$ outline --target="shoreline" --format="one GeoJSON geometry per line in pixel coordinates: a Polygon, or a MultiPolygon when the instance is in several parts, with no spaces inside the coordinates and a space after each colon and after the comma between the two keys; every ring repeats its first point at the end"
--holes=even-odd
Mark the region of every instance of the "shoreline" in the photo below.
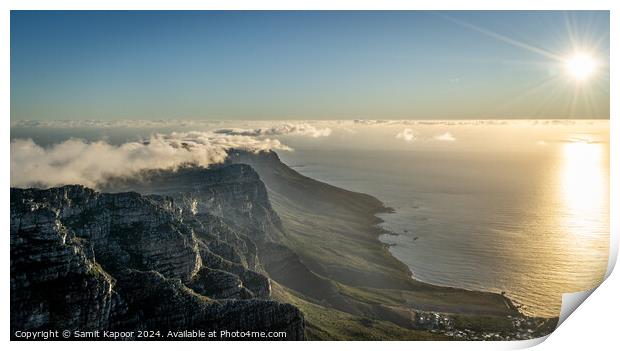
{"type": "MultiPolygon", "coordinates": [[[[473,293],[486,293],[500,296],[505,302],[507,307],[517,315],[507,316],[518,328],[513,331],[505,334],[499,333],[476,331],[465,329],[461,330],[450,326],[450,320],[460,312],[451,312],[425,311],[417,310],[416,313],[426,316],[424,318],[436,321],[434,325],[443,324],[444,329],[429,329],[431,333],[444,335],[453,338],[466,338],[469,340],[496,340],[495,338],[505,337],[505,340],[521,340],[532,339],[550,334],[555,330],[559,315],[551,317],[528,315],[520,308],[520,304],[512,299],[504,292],[499,293],[494,291],[469,289],[460,287],[448,286],[426,282],[420,279],[416,279],[412,270],[407,264],[399,260],[391,251],[391,247],[398,245],[383,242],[380,238],[384,235],[394,235],[398,236],[402,235],[388,230],[380,225],[387,221],[378,215],[383,214],[396,213],[394,208],[388,206],[380,200],[375,197],[382,204],[383,208],[374,213],[373,216],[377,220],[375,226],[380,233],[376,238],[379,243],[384,246],[391,257],[406,267],[410,273],[410,279],[417,284],[422,284],[434,287],[440,289],[456,289],[466,291],[473,293]],[[525,329],[523,326],[542,328],[545,330],[542,334],[529,328],[525,329]],[[506,337],[506,334],[517,338],[506,337]]],[[[373,197],[372,195],[364,194],[373,197]]]]}
{"type": "MultiPolygon", "coordinates": [[[[283,231],[280,244],[288,248],[291,253],[275,257],[267,251],[267,273],[289,293],[280,295],[284,302],[304,301],[356,317],[355,326],[346,330],[326,320],[316,308],[308,308],[305,312],[310,323],[329,329],[336,329],[341,338],[349,338],[356,334],[353,330],[365,330],[373,323],[392,323],[393,328],[404,328],[410,332],[436,329],[435,321],[440,324],[449,319],[460,330],[468,330],[466,338],[521,339],[545,335],[552,331],[553,320],[542,328],[532,328],[533,332],[529,333],[514,326],[513,319],[531,321],[514,306],[513,301],[498,293],[469,290],[428,284],[412,278],[410,268],[394,256],[379,237],[386,232],[380,225],[385,220],[377,216],[382,213],[392,213],[396,211],[372,195],[351,191],[303,175],[282,162],[275,152],[258,153],[235,153],[233,163],[246,163],[255,169],[266,186],[271,205],[281,220],[283,231]],[[429,313],[429,319],[421,324],[416,317],[429,313]],[[496,331],[499,335],[491,335],[488,331],[496,331]]],[[[428,335],[411,335],[412,340],[427,340],[428,335]]],[[[390,340],[389,327],[382,336],[376,338],[390,340]]],[[[550,320],[536,319],[546,324],[550,320]]]]}
{"type": "Polygon", "coordinates": [[[398,212],[392,207],[387,206],[384,202],[372,195],[366,194],[366,195],[374,197],[383,204],[385,210],[380,210],[373,215],[380,220],[375,224],[379,230],[383,232],[377,236],[377,240],[386,247],[392,257],[407,267],[410,273],[410,278],[415,282],[429,285],[441,288],[459,289],[472,292],[482,292],[486,293],[497,294],[505,298],[512,309],[525,316],[535,318],[559,318],[559,314],[556,316],[541,316],[528,314],[520,307],[522,305],[510,297],[508,293],[504,292],[498,292],[490,290],[476,289],[471,289],[463,287],[448,285],[444,285],[425,281],[416,277],[412,268],[404,262],[399,259],[391,250],[392,247],[398,246],[398,243],[389,243],[380,239],[384,235],[390,235],[398,237],[403,236],[403,234],[393,232],[381,226],[382,223],[387,223],[387,220],[377,215],[384,214],[390,214],[398,212]]]}
{"type": "Polygon", "coordinates": [[[397,211],[392,208],[383,204],[389,211],[379,211],[374,215],[380,220],[377,224],[377,226],[382,233],[378,235],[377,240],[387,248],[393,258],[406,266],[409,270],[411,279],[416,282],[442,288],[458,289],[473,292],[481,292],[500,295],[505,298],[515,311],[525,316],[533,318],[546,318],[548,319],[559,318],[559,314],[547,316],[541,315],[537,315],[533,313],[528,313],[526,309],[523,308],[524,304],[511,297],[509,291],[496,291],[489,289],[479,288],[481,289],[463,287],[455,285],[438,284],[438,283],[426,281],[417,277],[416,276],[414,270],[408,265],[397,257],[392,251],[392,247],[398,247],[399,243],[386,242],[380,238],[385,235],[400,237],[405,235],[401,233],[397,233],[381,226],[382,223],[388,223],[384,218],[378,215],[396,213],[397,211]]]}

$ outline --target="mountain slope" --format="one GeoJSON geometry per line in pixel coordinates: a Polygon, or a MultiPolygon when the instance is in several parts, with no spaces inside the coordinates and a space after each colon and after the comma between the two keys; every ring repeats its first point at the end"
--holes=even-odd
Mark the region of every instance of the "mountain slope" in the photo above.
{"type": "MultiPolygon", "coordinates": [[[[447,329],[459,328],[470,330],[465,338],[498,339],[529,338],[546,334],[553,330],[558,319],[530,318],[522,315],[508,299],[499,294],[435,286],[412,280],[410,270],[390,254],[387,247],[377,239],[382,232],[377,226],[380,221],[375,214],[390,210],[374,197],[341,189],[304,176],[282,163],[276,153],[236,151],[229,153],[228,164],[248,164],[255,169],[266,186],[273,207],[280,217],[285,235],[280,243],[293,253],[271,265],[267,259],[266,270],[278,283],[292,289],[293,294],[312,302],[373,320],[389,321],[406,328],[446,330],[443,320],[451,326],[447,329]],[[306,269],[286,270],[281,267],[297,267],[301,265],[306,269]],[[302,280],[298,271],[304,271],[302,280]]],[[[304,311],[311,329],[314,315],[304,311]]]]}
{"type": "Polygon", "coordinates": [[[304,317],[295,306],[270,300],[270,283],[268,277],[248,268],[238,253],[244,250],[235,243],[246,243],[237,235],[238,242],[227,240],[234,232],[218,222],[210,223],[203,218],[186,221],[182,210],[169,198],[128,193],[109,194],[97,192],[81,186],[66,186],[47,190],[29,189],[11,189],[11,322],[12,338],[15,331],[59,330],[160,331],[162,338],[168,338],[168,332],[188,330],[195,328],[211,330],[282,331],[287,333],[285,339],[304,339],[304,317]],[[224,235],[214,231],[204,231],[214,223],[224,235]]]}

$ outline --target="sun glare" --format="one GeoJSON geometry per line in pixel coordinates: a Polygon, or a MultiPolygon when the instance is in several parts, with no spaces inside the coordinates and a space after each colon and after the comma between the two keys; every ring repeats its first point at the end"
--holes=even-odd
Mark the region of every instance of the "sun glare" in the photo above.
{"type": "Polygon", "coordinates": [[[577,53],[572,56],[566,60],[565,65],[566,70],[569,75],[575,79],[581,81],[585,80],[592,76],[595,72],[597,64],[595,59],[591,55],[584,53],[577,53]]]}
{"type": "Polygon", "coordinates": [[[574,141],[564,144],[564,166],[562,170],[562,192],[564,200],[565,214],[565,221],[564,226],[567,232],[578,235],[589,235],[584,229],[590,227],[599,217],[604,209],[602,204],[605,192],[604,185],[605,178],[603,171],[603,149],[601,144],[584,141],[574,141]]]}

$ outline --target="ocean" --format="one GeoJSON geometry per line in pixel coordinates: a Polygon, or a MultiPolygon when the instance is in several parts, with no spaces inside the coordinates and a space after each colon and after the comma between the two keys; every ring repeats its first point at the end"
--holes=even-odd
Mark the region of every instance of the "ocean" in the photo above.
{"type": "Polygon", "coordinates": [[[390,245],[390,252],[409,267],[415,279],[437,285],[506,293],[526,314],[547,317],[559,315],[562,293],[586,290],[598,285],[603,278],[607,267],[609,243],[609,166],[608,121],[588,123],[583,122],[556,124],[527,122],[520,126],[449,126],[455,140],[442,143],[422,139],[423,146],[415,146],[415,140],[405,149],[333,148],[296,149],[293,153],[282,153],[283,160],[304,175],[344,188],[373,195],[395,210],[393,214],[382,214],[383,227],[389,234],[381,235],[380,240],[390,245]]]}

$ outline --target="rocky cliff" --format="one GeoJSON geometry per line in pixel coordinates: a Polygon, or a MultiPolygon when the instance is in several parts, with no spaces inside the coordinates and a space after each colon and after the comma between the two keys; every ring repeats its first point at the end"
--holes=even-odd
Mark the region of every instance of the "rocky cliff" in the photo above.
{"type": "MultiPolygon", "coordinates": [[[[29,189],[11,189],[11,331],[13,337],[16,331],[59,330],[81,331],[100,330],[121,331],[158,330],[165,339],[170,331],[178,332],[191,329],[242,331],[286,331],[285,339],[304,339],[304,317],[295,306],[270,300],[270,279],[263,274],[256,258],[256,246],[251,238],[229,226],[224,218],[212,213],[244,217],[243,229],[248,231],[266,216],[274,216],[260,199],[260,189],[249,185],[260,181],[248,167],[237,167],[206,175],[208,181],[225,190],[206,192],[213,200],[197,208],[190,199],[177,205],[174,198],[162,196],[147,196],[132,192],[110,194],[98,192],[81,186],[67,186],[45,190],[29,189]]],[[[265,234],[263,226],[251,234],[259,237],[265,234]]]]}
{"type": "Polygon", "coordinates": [[[408,268],[393,257],[377,237],[382,233],[376,213],[390,210],[372,196],[342,189],[306,177],[285,165],[274,152],[252,152],[231,150],[225,163],[206,169],[189,165],[176,170],[148,171],[129,179],[110,179],[96,191],[76,185],[50,189],[11,189],[11,331],[62,330],[104,330],[121,331],[155,330],[181,332],[193,330],[285,331],[287,339],[310,339],[346,340],[525,339],[549,334],[558,320],[530,318],[521,315],[504,295],[435,286],[412,280],[408,268]]]}
{"type": "Polygon", "coordinates": [[[206,216],[210,218],[219,218],[227,227],[247,236],[255,241],[278,241],[282,231],[281,222],[278,215],[273,209],[269,200],[265,186],[254,169],[246,164],[231,164],[222,166],[214,166],[208,169],[189,166],[181,168],[173,172],[165,170],[154,170],[141,173],[139,177],[124,179],[117,178],[111,179],[103,186],[103,190],[112,192],[133,191],[143,194],[157,194],[171,197],[187,213],[199,218],[206,216]]]}

